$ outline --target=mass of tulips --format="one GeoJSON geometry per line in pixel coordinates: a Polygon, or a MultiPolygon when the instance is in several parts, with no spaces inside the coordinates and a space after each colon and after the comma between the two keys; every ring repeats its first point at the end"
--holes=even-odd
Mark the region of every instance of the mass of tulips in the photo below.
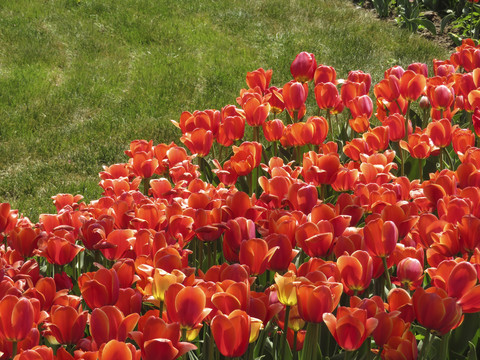
{"type": "Polygon", "coordinates": [[[236,104],[217,110],[184,112],[174,124],[181,130],[180,145],[133,140],[126,152],[127,162],[107,166],[99,173],[103,197],[86,204],[80,195],[60,194],[53,197],[56,214],[41,214],[36,224],[6,203],[0,203],[0,231],[3,241],[0,250],[0,359],[30,360],[37,359],[139,359],[152,360],[195,359],[216,360],[228,358],[247,359],[477,359],[480,315],[480,148],[475,146],[480,135],[480,47],[468,39],[446,60],[435,60],[430,72],[426,64],[414,63],[405,69],[397,65],[385,71],[384,79],[372,86],[370,74],[352,70],[345,79],[339,79],[333,67],[317,63],[313,54],[302,52],[293,60],[290,68],[293,80],[279,87],[271,86],[272,70],[259,69],[248,73],[236,104]]]}

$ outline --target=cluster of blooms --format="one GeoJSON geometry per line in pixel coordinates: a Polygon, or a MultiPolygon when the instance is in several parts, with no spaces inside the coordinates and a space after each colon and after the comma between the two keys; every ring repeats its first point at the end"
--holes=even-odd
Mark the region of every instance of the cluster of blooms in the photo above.
{"type": "Polygon", "coordinates": [[[475,135],[480,137],[480,48],[468,39],[445,61],[434,61],[434,76],[428,77],[426,64],[413,63],[405,70],[398,66],[386,70],[384,79],[373,87],[377,106],[374,120],[370,74],[352,70],[346,80],[339,80],[333,67],[317,64],[312,53],[300,53],[290,66],[293,79],[281,88],[270,86],[272,72],[259,69],[247,74],[248,89],[243,89],[237,99],[240,108],[230,104],[221,110],[184,112],[176,125],[181,129],[183,146],[138,140],[131,142],[127,162],[106,167],[100,174],[103,197],[86,205],[80,195],[59,194],[53,197],[57,213],[41,215],[36,225],[5,203],[0,204],[0,233],[5,239],[0,251],[0,359],[176,359],[191,351],[201,352],[204,359],[244,356],[248,359],[265,354],[277,359],[302,350],[304,360],[342,352],[359,358],[373,352],[383,359],[424,359],[435,356],[429,344],[440,339],[446,348],[466,357],[477,327],[467,326],[471,315],[480,311],[480,148],[475,147],[475,135]],[[429,174],[427,179],[404,176],[405,163],[415,169],[416,158],[440,162],[438,170],[429,174]],[[306,118],[309,86],[313,86],[318,115],[306,118]],[[243,142],[246,123],[252,128],[253,142],[243,142]],[[470,129],[453,123],[465,118],[470,129]],[[453,331],[464,341],[449,341],[453,331]],[[413,116],[415,105],[424,116],[413,116]]]}

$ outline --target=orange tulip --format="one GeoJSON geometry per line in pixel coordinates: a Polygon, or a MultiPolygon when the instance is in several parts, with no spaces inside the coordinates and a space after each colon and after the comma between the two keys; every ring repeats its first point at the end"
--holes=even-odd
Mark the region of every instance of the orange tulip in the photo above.
{"type": "Polygon", "coordinates": [[[278,119],[274,119],[274,120],[264,122],[262,126],[263,132],[266,140],[270,142],[277,141],[283,136],[284,132],[285,126],[282,121],[278,119]]]}
{"type": "Polygon", "coordinates": [[[246,82],[250,89],[258,88],[261,93],[265,93],[265,91],[269,86],[272,76],[273,70],[269,70],[265,71],[262,67],[252,72],[247,72],[246,78],[246,82]]]}
{"type": "Polygon", "coordinates": [[[218,349],[222,355],[230,357],[238,357],[243,355],[246,351],[248,347],[250,337],[251,325],[251,320],[247,313],[241,310],[235,310],[227,316],[222,314],[217,315],[212,319],[211,326],[212,334],[218,349]]]}
{"type": "Polygon", "coordinates": [[[314,82],[316,86],[320,83],[325,83],[330,82],[335,84],[336,82],[336,73],[335,69],[331,66],[323,65],[319,65],[315,71],[314,74],[314,82]]]}
{"type": "Polygon", "coordinates": [[[306,124],[313,124],[313,128],[312,137],[310,141],[311,144],[316,145],[322,145],[325,140],[328,134],[329,128],[327,120],[323,117],[319,117],[315,116],[313,117],[309,117],[306,122],[306,124]]]}
{"type": "Polygon", "coordinates": [[[0,234],[3,233],[7,233],[11,230],[13,229],[17,222],[18,212],[17,210],[11,210],[10,204],[8,203],[0,203],[0,234]]]}
{"type": "Polygon", "coordinates": [[[41,240],[44,241],[47,235],[45,232],[41,232],[39,228],[25,227],[19,227],[17,226],[9,233],[8,242],[11,248],[17,251],[25,258],[33,256],[34,251],[37,249],[38,242],[41,240]]]}
{"type": "Polygon", "coordinates": [[[340,300],[343,290],[342,284],[338,283],[331,283],[328,282],[318,285],[302,283],[296,289],[298,305],[298,310],[301,318],[308,322],[319,323],[323,321],[323,314],[333,312],[340,300]]]}
{"type": "Polygon", "coordinates": [[[274,250],[274,251],[270,258],[269,257],[267,268],[274,271],[285,271],[298,253],[298,250],[292,248],[292,244],[290,240],[286,235],[282,234],[271,234],[264,239],[268,242],[269,250],[274,250]]]}
{"type": "Polygon", "coordinates": [[[364,228],[364,236],[365,244],[372,255],[380,257],[387,257],[391,255],[395,249],[398,239],[398,230],[394,222],[390,221],[384,221],[380,218],[370,221],[364,228]]]}
{"type": "Polygon", "coordinates": [[[87,305],[92,309],[104,306],[105,305],[114,305],[118,299],[119,293],[119,281],[118,276],[115,270],[102,268],[96,272],[86,273],[82,274],[78,280],[78,284],[83,297],[87,305]]]}
{"type": "Polygon", "coordinates": [[[408,151],[412,157],[419,159],[423,159],[428,158],[433,150],[435,150],[435,147],[431,140],[427,134],[414,133],[408,136],[408,142],[403,141],[405,140],[400,140],[400,144],[401,148],[408,151]]]}
{"type": "Polygon", "coordinates": [[[133,331],[136,326],[139,319],[139,314],[131,314],[125,317],[121,311],[116,306],[102,306],[104,307],[94,309],[91,314],[90,319],[90,333],[94,341],[98,348],[103,344],[107,343],[111,340],[116,340],[124,342],[131,331],[133,331]]]}
{"type": "Polygon", "coordinates": [[[417,74],[410,70],[408,70],[400,77],[400,94],[408,101],[413,101],[417,100],[420,96],[424,94],[426,86],[426,80],[425,76],[421,74],[417,74]]]}
{"type": "Polygon", "coordinates": [[[474,146],[475,142],[475,134],[469,129],[463,129],[455,125],[453,128],[452,140],[452,144],[455,152],[464,154],[468,148],[474,146]]]}
{"type": "Polygon", "coordinates": [[[270,104],[271,108],[271,112],[275,114],[278,114],[284,111],[285,107],[285,105],[282,93],[283,93],[283,89],[279,89],[275,87],[271,87],[268,92],[265,96],[265,100],[270,104]]]}
{"type": "Polygon", "coordinates": [[[142,359],[147,360],[172,360],[177,359],[192,350],[197,350],[196,346],[187,342],[180,342],[180,325],[177,323],[166,324],[164,320],[155,316],[149,316],[142,327],[143,332],[135,331],[131,333],[133,339],[141,349],[142,359]]]}
{"type": "Polygon", "coordinates": [[[391,75],[387,78],[382,80],[377,84],[375,85],[374,90],[375,97],[378,99],[384,100],[388,102],[392,102],[398,99],[400,95],[400,83],[398,77],[391,75]]]}
{"type": "Polygon", "coordinates": [[[390,337],[384,347],[382,354],[382,358],[386,360],[394,359],[411,360],[417,360],[418,352],[417,341],[414,334],[410,330],[406,330],[401,336],[394,336],[390,337]]]}
{"type": "Polygon", "coordinates": [[[344,287],[347,293],[352,293],[355,291],[362,292],[369,286],[373,275],[373,260],[367,252],[362,250],[357,250],[351,255],[342,255],[337,260],[337,266],[341,276],[344,287]]]}
{"type": "Polygon", "coordinates": [[[7,341],[19,341],[25,339],[34,325],[34,309],[29,299],[23,298],[18,298],[13,295],[7,295],[0,300],[0,333],[7,341]]]}
{"type": "Polygon", "coordinates": [[[365,88],[365,94],[369,92],[372,80],[371,75],[360,70],[353,70],[355,71],[350,71],[348,74],[347,81],[353,82],[360,83],[364,84],[365,88]]]}
{"type": "Polygon", "coordinates": [[[461,320],[462,312],[460,305],[457,304],[454,298],[448,297],[447,293],[443,290],[435,287],[431,287],[426,290],[420,287],[415,292],[412,297],[412,301],[415,314],[417,320],[420,324],[428,329],[436,332],[442,336],[457,326],[461,320]]]}
{"type": "Polygon", "coordinates": [[[337,87],[333,83],[329,82],[327,83],[318,83],[315,87],[314,94],[315,92],[315,97],[317,104],[320,109],[332,110],[336,108],[341,101],[337,87]]]}
{"type": "Polygon", "coordinates": [[[334,229],[332,225],[328,220],[323,220],[316,224],[311,222],[307,222],[297,227],[295,234],[297,244],[309,257],[325,257],[332,251],[334,237],[333,234],[334,229]]]}
{"type": "Polygon", "coordinates": [[[242,242],[246,240],[255,238],[255,225],[253,221],[242,217],[237,217],[239,218],[229,220],[226,225],[227,227],[224,234],[223,241],[223,252],[226,259],[231,262],[235,262],[238,261],[238,255],[240,251],[240,247],[242,242]]]}
{"type": "Polygon", "coordinates": [[[55,358],[52,348],[45,345],[38,346],[38,345],[30,349],[26,349],[24,350],[19,354],[14,357],[14,360],[54,360],[55,358]]]}
{"type": "Polygon", "coordinates": [[[169,322],[178,322],[182,329],[186,329],[190,330],[199,327],[204,318],[211,312],[211,308],[205,308],[206,304],[206,297],[204,292],[198,287],[187,286],[186,287],[179,283],[171,284],[166,292],[165,297],[165,301],[169,322]]]}
{"type": "Polygon", "coordinates": [[[201,157],[205,157],[210,151],[210,149],[213,143],[213,134],[210,130],[206,130],[202,128],[195,128],[192,132],[186,133],[179,139],[185,144],[192,154],[196,154],[201,157]]]}
{"type": "Polygon", "coordinates": [[[295,80],[304,83],[309,81],[313,79],[314,75],[317,65],[314,54],[305,52],[300,52],[296,57],[292,63],[290,67],[291,73],[295,80]]]}
{"type": "Polygon", "coordinates": [[[343,307],[339,307],[337,311],[337,317],[330,313],[324,313],[323,318],[329,330],[339,345],[339,346],[348,351],[357,350],[365,340],[373,332],[379,321],[374,317],[367,319],[367,310],[343,307]]]}
{"type": "Polygon", "coordinates": [[[38,253],[46,258],[50,264],[65,265],[71,262],[79,252],[83,251],[84,248],[74,243],[73,234],[66,230],[60,229],[62,230],[55,230],[45,241],[39,242],[38,246],[39,248],[38,253]]]}
{"type": "Polygon", "coordinates": [[[240,264],[248,266],[250,270],[250,274],[255,275],[260,275],[264,273],[267,267],[269,260],[273,254],[277,249],[269,249],[268,245],[266,241],[262,239],[255,238],[253,239],[249,239],[241,243],[239,254],[239,260],[240,264]]]}
{"type": "Polygon", "coordinates": [[[47,338],[52,339],[52,341],[56,341],[60,344],[75,344],[84,336],[84,332],[87,321],[88,315],[87,311],[80,312],[70,306],[64,306],[54,305],[51,310],[50,317],[45,323],[47,330],[47,338]]]}
{"type": "Polygon", "coordinates": [[[135,348],[133,344],[128,344],[122,341],[118,341],[113,339],[108,342],[99,350],[98,357],[99,360],[136,360],[136,354],[137,350],[135,348]]]}
{"type": "MultiPolygon", "coordinates": [[[[283,97],[285,104],[286,108],[291,111],[299,111],[304,105],[308,95],[308,88],[307,84],[303,84],[299,82],[292,81],[284,85],[283,90],[283,97]]],[[[301,117],[298,117],[296,120],[301,117]]]]}
{"type": "Polygon", "coordinates": [[[262,145],[256,142],[243,142],[239,147],[235,146],[232,147],[234,154],[230,159],[230,163],[235,172],[240,176],[249,174],[252,170],[260,165],[261,158],[262,154],[262,145]]]}

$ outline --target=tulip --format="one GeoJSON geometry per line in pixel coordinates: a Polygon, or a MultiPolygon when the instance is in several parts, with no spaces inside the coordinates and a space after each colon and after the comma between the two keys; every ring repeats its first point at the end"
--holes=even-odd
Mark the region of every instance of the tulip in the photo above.
{"type": "Polygon", "coordinates": [[[201,157],[205,157],[210,151],[213,141],[213,134],[210,130],[206,130],[202,128],[197,128],[191,132],[183,135],[180,140],[185,144],[192,154],[196,154],[201,157]]]}
{"type": "Polygon", "coordinates": [[[420,287],[415,292],[412,297],[413,307],[417,321],[423,326],[432,331],[434,331],[441,335],[445,334],[457,326],[461,319],[462,313],[461,306],[457,304],[454,298],[448,296],[444,290],[434,287],[429,288],[426,290],[420,287]]]}
{"type": "Polygon", "coordinates": [[[111,340],[116,340],[124,342],[131,331],[133,331],[140,317],[138,314],[131,314],[125,317],[117,307],[113,306],[102,306],[104,307],[94,309],[91,314],[90,319],[90,332],[94,341],[98,347],[109,342],[111,340]]]}
{"type": "Polygon", "coordinates": [[[296,288],[294,284],[296,277],[294,273],[289,271],[282,276],[276,273],[274,277],[275,283],[275,288],[277,291],[278,300],[283,304],[287,306],[292,306],[297,304],[296,288]]]}
{"type": "Polygon", "coordinates": [[[261,93],[265,93],[265,91],[269,86],[273,70],[269,70],[265,71],[262,67],[252,72],[248,72],[247,71],[246,82],[250,89],[254,89],[258,87],[259,88],[261,93]]]}
{"type": "Polygon", "coordinates": [[[358,250],[351,255],[342,255],[337,260],[337,266],[342,278],[342,282],[347,293],[360,292],[364,291],[370,284],[373,274],[373,261],[369,254],[366,251],[358,250]]]}
{"type": "Polygon", "coordinates": [[[0,203],[0,234],[4,233],[5,234],[7,233],[14,228],[17,222],[18,212],[17,210],[11,210],[10,204],[8,203],[0,203]]]}
{"type": "Polygon", "coordinates": [[[330,313],[324,313],[323,318],[329,330],[341,348],[347,351],[357,350],[365,340],[373,332],[379,321],[374,317],[367,319],[367,312],[362,309],[355,309],[344,307],[339,307],[337,311],[337,317],[330,313]]]}
{"type": "Polygon", "coordinates": [[[296,289],[299,315],[300,315],[302,319],[308,322],[319,323],[323,321],[323,314],[333,312],[340,300],[343,290],[342,284],[338,283],[327,283],[319,285],[307,284],[301,283],[296,289]]]}
{"type": "Polygon", "coordinates": [[[99,352],[99,360],[135,360],[136,350],[132,344],[128,344],[124,342],[113,339],[111,340],[102,347],[99,352]]]}
{"type": "Polygon", "coordinates": [[[314,54],[305,52],[300,52],[296,57],[292,63],[290,67],[291,73],[295,80],[304,83],[309,81],[313,79],[314,75],[317,65],[314,54]]]}
{"type": "Polygon", "coordinates": [[[56,305],[52,307],[49,320],[45,324],[47,328],[47,333],[52,339],[57,341],[60,344],[75,344],[84,336],[84,332],[87,321],[88,315],[87,311],[80,312],[70,306],[62,306],[56,305]]]}
{"type": "Polygon", "coordinates": [[[135,331],[131,333],[133,339],[141,349],[142,359],[147,360],[172,360],[177,359],[192,350],[197,350],[196,346],[187,342],[180,342],[180,325],[177,323],[166,324],[164,320],[155,316],[149,316],[145,322],[143,328],[143,332],[135,331]]]}
{"type": "Polygon", "coordinates": [[[114,269],[108,270],[103,268],[95,272],[82,274],[78,280],[78,284],[83,298],[88,306],[92,309],[104,306],[105,305],[114,305],[118,299],[119,293],[119,281],[117,273],[114,269]]]}
{"type": "Polygon", "coordinates": [[[250,337],[251,325],[250,326],[251,320],[247,313],[241,310],[235,310],[227,316],[222,314],[217,315],[212,319],[211,326],[212,334],[218,349],[222,355],[229,357],[238,357],[243,355],[246,351],[248,347],[250,337]]]}
{"type": "Polygon", "coordinates": [[[0,333],[7,341],[19,341],[25,339],[34,325],[34,309],[30,300],[23,298],[20,299],[13,295],[7,295],[2,299],[0,301],[0,333]]]}
{"type": "Polygon", "coordinates": [[[178,283],[170,285],[165,295],[165,303],[168,317],[171,322],[178,322],[183,330],[184,329],[191,330],[199,327],[204,318],[211,312],[211,308],[205,308],[206,304],[206,297],[204,292],[198,287],[184,286],[178,283]]]}
{"type": "Polygon", "coordinates": [[[324,65],[319,65],[315,71],[314,74],[314,82],[316,86],[320,83],[328,83],[326,82],[336,83],[336,72],[334,68],[330,66],[324,65]]]}

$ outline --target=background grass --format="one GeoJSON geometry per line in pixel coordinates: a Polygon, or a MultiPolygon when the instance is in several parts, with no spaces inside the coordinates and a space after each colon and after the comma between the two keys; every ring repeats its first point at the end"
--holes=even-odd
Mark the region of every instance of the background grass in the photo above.
{"type": "Polygon", "coordinates": [[[433,58],[445,59],[448,51],[390,24],[378,20],[370,13],[356,9],[348,0],[232,0],[226,1],[204,0],[101,0],[17,0],[0,2],[0,151],[3,159],[0,163],[0,202],[8,202],[36,222],[39,214],[54,211],[50,197],[58,193],[83,194],[87,201],[100,197],[98,173],[104,165],[127,161],[124,152],[132,139],[153,139],[155,144],[179,139],[179,133],[168,120],[180,118],[181,111],[222,107],[234,103],[240,89],[246,87],[245,74],[260,67],[274,70],[272,84],[280,86],[291,78],[289,67],[296,54],[302,51],[314,52],[318,63],[334,66],[339,77],[346,77],[348,71],[359,69],[372,74],[374,81],[380,80],[385,69],[396,64],[406,66],[412,62],[425,62],[430,65],[433,58]]]}

